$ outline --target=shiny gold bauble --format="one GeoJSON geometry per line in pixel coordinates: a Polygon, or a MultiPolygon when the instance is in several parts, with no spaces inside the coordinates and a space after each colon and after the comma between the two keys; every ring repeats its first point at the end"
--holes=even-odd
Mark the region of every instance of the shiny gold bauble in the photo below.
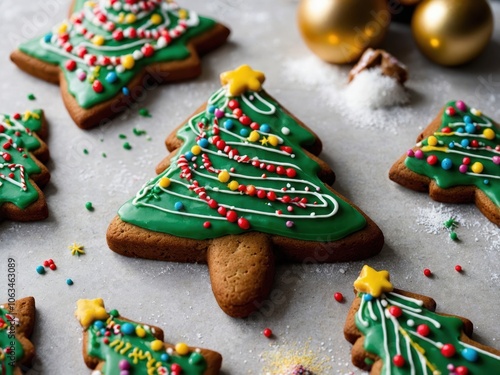
{"type": "Polygon", "coordinates": [[[425,0],[416,7],[412,22],[412,28],[413,36],[419,48],[423,54],[436,63],[447,66],[461,65],[470,61],[479,55],[484,49],[490,40],[493,29],[493,17],[491,9],[486,0],[425,0]]]}
{"type": "Polygon", "coordinates": [[[368,48],[378,46],[384,37],[391,19],[387,0],[300,0],[298,12],[298,20],[299,28],[308,47],[322,59],[328,62],[339,64],[357,61],[364,51],[368,48]]]}

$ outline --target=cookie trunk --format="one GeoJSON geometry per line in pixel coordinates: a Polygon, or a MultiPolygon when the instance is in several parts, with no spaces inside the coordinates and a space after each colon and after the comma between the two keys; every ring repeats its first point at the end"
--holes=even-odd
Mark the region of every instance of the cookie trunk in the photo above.
{"type": "Polygon", "coordinates": [[[269,295],[274,275],[275,261],[270,239],[267,235],[256,232],[237,236],[227,236],[214,240],[208,251],[208,263],[213,293],[219,305],[226,314],[239,318],[246,317],[258,308],[259,303],[269,295]]]}

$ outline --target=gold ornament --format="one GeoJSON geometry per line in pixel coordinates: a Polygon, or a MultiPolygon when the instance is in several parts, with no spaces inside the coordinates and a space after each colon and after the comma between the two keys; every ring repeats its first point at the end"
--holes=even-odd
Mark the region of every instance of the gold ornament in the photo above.
{"type": "Polygon", "coordinates": [[[417,6],[412,21],[412,28],[413,36],[421,52],[431,60],[441,65],[450,66],[460,65],[470,61],[478,56],[484,49],[490,40],[493,29],[493,17],[491,9],[486,0],[425,0],[417,6]]]}
{"type": "Polygon", "coordinates": [[[322,59],[328,62],[339,64],[357,61],[364,51],[370,47],[377,47],[383,39],[390,23],[391,15],[389,11],[387,0],[301,0],[298,11],[298,20],[299,28],[306,43],[311,50],[322,59]]]}

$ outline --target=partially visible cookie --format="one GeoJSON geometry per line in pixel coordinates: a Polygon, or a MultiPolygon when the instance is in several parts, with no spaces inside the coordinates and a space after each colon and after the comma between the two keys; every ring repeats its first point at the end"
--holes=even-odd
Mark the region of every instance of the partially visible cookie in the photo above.
{"type": "Polygon", "coordinates": [[[33,297],[27,297],[15,301],[14,303],[6,303],[0,306],[0,374],[5,375],[21,375],[24,367],[29,366],[35,354],[35,350],[30,338],[34,329],[35,319],[35,301],[33,297]]]}
{"type": "Polygon", "coordinates": [[[164,342],[164,332],[156,326],[139,323],[125,318],[116,310],[106,311],[103,300],[99,298],[91,300],[83,299],[77,301],[77,308],[75,315],[84,329],[83,352],[85,364],[93,370],[92,375],[124,375],[128,374],[141,375],[178,375],[182,374],[199,375],[218,375],[223,360],[219,353],[207,349],[193,348],[181,343],[174,345],[164,342]]]}
{"type": "Polygon", "coordinates": [[[436,303],[432,298],[409,292],[393,289],[388,271],[377,271],[365,265],[354,285],[357,295],[348,314],[344,330],[345,338],[353,344],[352,353],[353,364],[373,375],[385,374],[404,375],[446,374],[467,375],[500,374],[500,351],[471,340],[473,325],[469,320],[457,316],[435,313],[436,303]]]}
{"type": "Polygon", "coordinates": [[[78,126],[85,129],[104,124],[128,108],[134,101],[143,100],[146,94],[161,84],[194,78],[201,74],[201,55],[218,47],[226,41],[230,32],[226,27],[209,18],[198,16],[196,12],[181,8],[174,1],[152,0],[127,0],[97,1],[73,0],[69,18],[56,26],[45,35],[21,44],[11,55],[11,60],[21,69],[34,76],[53,83],[60,83],[63,100],[72,118],[78,126]]]}
{"type": "Polygon", "coordinates": [[[474,203],[485,216],[496,225],[500,225],[500,128],[498,124],[486,116],[479,110],[469,106],[460,100],[448,102],[440,113],[418,137],[416,146],[409,150],[393,165],[389,173],[389,178],[403,186],[417,191],[428,192],[431,198],[437,201],[448,203],[474,203]]]}
{"type": "Polygon", "coordinates": [[[0,114],[0,220],[5,219],[16,221],[32,221],[44,219],[48,216],[48,210],[44,195],[40,189],[44,187],[50,179],[50,173],[44,164],[49,158],[49,149],[43,140],[48,136],[47,124],[42,110],[27,111],[23,114],[6,115],[0,114]]]}

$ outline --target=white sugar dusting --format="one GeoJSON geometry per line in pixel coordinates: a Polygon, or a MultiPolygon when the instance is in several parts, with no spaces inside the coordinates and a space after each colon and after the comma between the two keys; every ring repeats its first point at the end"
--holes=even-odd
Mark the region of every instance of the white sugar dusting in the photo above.
{"type": "Polygon", "coordinates": [[[379,68],[372,68],[374,69],[365,70],[357,74],[353,80],[345,89],[345,94],[346,104],[353,109],[364,109],[368,108],[375,109],[405,104],[409,102],[409,93],[398,81],[390,77],[383,75],[379,68]]]}

